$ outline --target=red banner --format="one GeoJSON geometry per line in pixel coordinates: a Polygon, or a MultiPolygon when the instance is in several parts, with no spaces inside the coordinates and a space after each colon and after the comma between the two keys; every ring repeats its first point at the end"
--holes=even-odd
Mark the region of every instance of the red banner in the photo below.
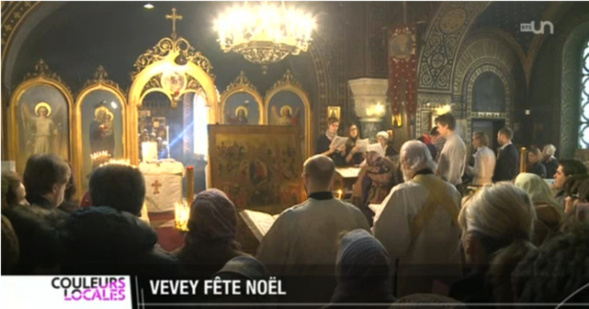
{"type": "Polygon", "coordinates": [[[415,27],[405,25],[389,31],[388,40],[389,68],[389,87],[391,108],[393,115],[398,115],[401,113],[403,102],[405,102],[406,110],[409,115],[413,114],[416,110],[416,81],[417,71],[416,48],[416,34],[415,27]]]}

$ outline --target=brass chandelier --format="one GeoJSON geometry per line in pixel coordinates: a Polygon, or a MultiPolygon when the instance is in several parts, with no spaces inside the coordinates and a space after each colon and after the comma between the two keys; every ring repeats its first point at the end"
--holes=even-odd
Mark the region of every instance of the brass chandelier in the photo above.
{"type": "Polygon", "coordinates": [[[297,55],[308,50],[311,39],[311,35],[316,26],[315,19],[312,15],[301,10],[286,6],[283,2],[279,4],[265,2],[252,4],[246,3],[236,5],[220,15],[215,22],[215,29],[218,34],[218,41],[222,50],[226,52],[234,52],[242,54],[247,61],[264,65],[280,61],[290,54],[297,55]]]}

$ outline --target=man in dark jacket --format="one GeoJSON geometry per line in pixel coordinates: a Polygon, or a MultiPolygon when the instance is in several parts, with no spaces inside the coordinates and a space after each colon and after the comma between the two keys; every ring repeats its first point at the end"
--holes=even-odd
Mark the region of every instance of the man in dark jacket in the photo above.
{"type": "Polygon", "coordinates": [[[179,273],[176,259],[171,256],[157,245],[158,238],[156,233],[150,225],[139,218],[145,197],[145,182],[142,174],[137,168],[125,165],[111,164],[100,167],[93,172],[89,181],[90,193],[94,206],[79,211],[71,215],[62,228],[60,235],[66,250],[62,271],[66,274],[123,274],[138,275],[146,277],[177,277],[179,273]]]}
{"type": "Polygon", "coordinates": [[[512,143],[513,133],[511,129],[505,127],[499,130],[497,140],[501,147],[498,154],[493,177],[493,182],[504,181],[510,181],[514,179],[519,172],[519,154],[516,148],[512,143]]]}

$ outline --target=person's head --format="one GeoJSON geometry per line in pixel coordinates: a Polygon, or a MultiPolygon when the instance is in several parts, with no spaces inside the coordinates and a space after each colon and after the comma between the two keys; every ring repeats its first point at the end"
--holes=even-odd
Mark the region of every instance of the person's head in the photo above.
{"type": "Polygon", "coordinates": [[[437,126],[435,126],[430,130],[429,135],[430,138],[432,143],[435,143],[440,137],[440,132],[439,134],[437,126]]]}
{"type": "Polygon", "coordinates": [[[102,109],[98,109],[96,112],[96,120],[101,123],[105,121],[107,113],[102,109]]]}
{"type": "Polygon", "coordinates": [[[46,107],[42,106],[43,107],[39,107],[39,115],[43,117],[47,117],[48,115],[48,109],[46,107]]]}
{"type": "MultiPolygon", "coordinates": [[[[390,257],[383,245],[372,235],[367,231],[363,229],[356,229],[346,233],[341,239],[336,259],[336,273],[338,284],[331,302],[341,302],[345,300],[346,294],[358,292],[359,289],[367,292],[384,291],[391,293],[392,288],[390,277],[390,257]]],[[[390,301],[394,300],[390,293],[390,301]]]]}
{"type": "Polygon", "coordinates": [[[359,137],[359,133],[358,126],[355,124],[351,124],[349,127],[349,137],[354,138],[354,139],[359,137]]]}
{"type": "Polygon", "coordinates": [[[224,192],[213,188],[201,192],[197,194],[191,206],[190,217],[188,221],[189,237],[190,242],[197,242],[201,243],[214,242],[219,242],[227,244],[234,243],[237,224],[237,214],[236,209],[233,203],[224,192]]]}
{"type": "MultiPolygon", "coordinates": [[[[221,269],[212,276],[212,278],[219,278],[222,280],[239,280],[244,287],[247,283],[247,281],[256,280],[262,280],[267,281],[272,276],[264,264],[252,256],[246,255],[241,255],[228,260],[221,269]]],[[[218,295],[207,298],[210,303],[248,303],[250,308],[258,308],[257,304],[267,302],[274,302],[274,296],[270,295],[258,295],[254,293],[236,293],[238,294],[218,295]]]]}
{"type": "Polygon", "coordinates": [[[425,144],[419,141],[414,140],[405,142],[401,148],[400,155],[401,170],[403,174],[405,181],[409,181],[414,177],[416,172],[428,168],[433,171],[437,170],[436,169],[436,165],[432,158],[429,150],[425,144]]]}
{"type": "Polygon", "coordinates": [[[544,146],[542,153],[542,157],[545,159],[547,159],[555,155],[556,151],[556,147],[555,146],[551,144],[548,144],[544,146]]]}
{"type": "Polygon", "coordinates": [[[575,207],[579,202],[587,202],[589,197],[588,196],[589,175],[585,174],[579,174],[575,175],[570,175],[566,180],[562,188],[565,194],[565,213],[570,213],[575,207]]]}
{"type": "Polygon", "coordinates": [[[510,128],[506,127],[504,127],[498,131],[497,140],[500,145],[504,145],[510,143],[513,137],[513,132],[510,128]]]}
{"type": "Polygon", "coordinates": [[[478,148],[487,147],[489,143],[489,139],[487,135],[483,132],[475,132],[473,135],[473,146],[478,149],[478,148]]]}
{"type": "Polygon", "coordinates": [[[129,165],[115,164],[108,164],[99,167],[91,173],[89,184],[89,190],[93,206],[107,206],[122,211],[126,211],[136,216],[140,216],[143,205],[146,192],[146,187],[143,175],[138,168],[129,165]]]}
{"type": "Polygon", "coordinates": [[[2,191],[2,208],[17,205],[27,205],[26,196],[26,191],[24,186],[20,178],[16,173],[12,172],[4,172],[1,177],[2,179],[1,183],[2,191]]]}
{"type": "Polygon", "coordinates": [[[377,133],[376,137],[377,141],[383,148],[387,145],[389,136],[388,137],[388,133],[385,131],[381,131],[377,133]]]}
{"type": "Polygon", "coordinates": [[[530,252],[519,264],[513,274],[515,289],[516,301],[523,303],[564,303],[565,306],[574,304],[589,303],[589,295],[586,284],[589,280],[589,253],[589,224],[576,224],[567,233],[546,241],[537,251],[530,252]]]}
{"type": "Polygon", "coordinates": [[[330,191],[331,184],[335,173],[335,165],[332,159],[323,155],[315,155],[306,160],[304,164],[302,178],[309,194],[322,191],[330,191]]]}
{"type": "Polygon", "coordinates": [[[587,167],[580,161],[576,159],[563,159],[558,162],[559,164],[556,171],[554,175],[554,184],[555,188],[559,189],[563,189],[565,182],[569,176],[574,175],[587,175],[587,167]]]}
{"type": "Polygon", "coordinates": [[[339,128],[339,119],[332,117],[328,119],[328,130],[330,134],[336,134],[339,128]]]}
{"type": "Polygon", "coordinates": [[[27,201],[31,204],[41,203],[40,199],[44,199],[50,202],[52,206],[56,207],[63,203],[65,191],[71,175],[71,171],[66,161],[54,154],[45,154],[43,155],[33,155],[27,161],[23,175],[23,183],[27,192],[26,197],[27,201]]]}
{"type": "Polygon", "coordinates": [[[527,158],[530,165],[533,165],[540,161],[541,157],[541,152],[537,147],[533,146],[528,149],[528,154],[527,158]]]}
{"type": "Polygon", "coordinates": [[[454,116],[450,113],[446,113],[442,115],[441,115],[436,118],[437,131],[439,132],[442,137],[446,137],[451,134],[455,130],[456,124],[456,120],[454,116]]]}
{"type": "Polygon", "coordinates": [[[475,267],[482,268],[489,266],[493,275],[498,276],[505,275],[504,268],[517,262],[530,247],[530,240],[533,230],[533,223],[536,217],[536,213],[529,195],[521,189],[508,182],[500,182],[483,188],[472,197],[462,208],[458,218],[458,222],[462,230],[462,241],[467,261],[475,267]]]}
{"type": "Polygon", "coordinates": [[[562,205],[559,205],[557,201],[553,199],[553,195],[551,190],[548,184],[539,176],[535,174],[531,173],[520,173],[515,179],[514,183],[516,187],[520,188],[526,192],[530,197],[534,204],[546,204],[552,207],[561,215],[563,215],[563,210],[562,205]]]}

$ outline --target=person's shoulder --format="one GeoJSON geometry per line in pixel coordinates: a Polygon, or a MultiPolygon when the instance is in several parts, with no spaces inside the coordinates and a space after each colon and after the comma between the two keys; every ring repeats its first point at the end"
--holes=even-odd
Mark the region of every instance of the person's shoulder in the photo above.
{"type": "Polygon", "coordinates": [[[292,206],[287,208],[281,212],[278,218],[281,220],[290,219],[292,219],[300,215],[300,213],[306,212],[309,206],[309,198],[301,203],[292,206]]]}
{"type": "Polygon", "coordinates": [[[399,184],[393,187],[391,191],[391,194],[395,195],[404,194],[411,195],[417,192],[423,188],[423,186],[418,183],[414,181],[406,181],[404,182],[399,184]]]}

